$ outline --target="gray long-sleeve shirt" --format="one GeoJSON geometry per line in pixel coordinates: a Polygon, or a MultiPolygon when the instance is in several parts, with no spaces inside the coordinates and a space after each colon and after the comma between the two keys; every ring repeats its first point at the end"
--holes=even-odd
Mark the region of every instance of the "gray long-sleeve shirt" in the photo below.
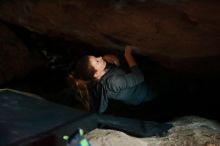
{"type": "Polygon", "coordinates": [[[121,68],[111,66],[105,74],[97,83],[93,91],[93,96],[94,96],[99,99],[100,104],[98,109],[100,113],[102,113],[107,109],[108,105],[108,100],[111,99],[119,100],[127,104],[136,105],[149,100],[153,97],[150,90],[146,85],[144,81],[144,77],[138,66],[135,66],[131,68],[129,73],[125,73],[121,68]]]}

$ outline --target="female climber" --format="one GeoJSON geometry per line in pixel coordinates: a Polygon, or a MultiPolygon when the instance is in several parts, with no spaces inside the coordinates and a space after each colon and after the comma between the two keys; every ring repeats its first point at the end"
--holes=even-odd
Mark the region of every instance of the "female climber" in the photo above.
{"type": "Polygon", "coordinates": [[[112,55],[106,55],[102,57],[97,57],[90,55],[82,57],[78,62],[75,67],[68,76],[69,82],[70,80],[71,85],[77,92],[80,98],[80,100],[88,111],[92,111],[93,110],[98,111],[101,113],[105,112],[108,106],[109,99],[118,100],[130,105],[137,105],[150,100],[154,97],[150,89],[144,81],[144,77],[135,60],[133,56],[133,46],[125,46],[124,57],[126,61],[129,68],[129,72],[127,72],[119,66],[119,60],[116,56],[112,55]]]}

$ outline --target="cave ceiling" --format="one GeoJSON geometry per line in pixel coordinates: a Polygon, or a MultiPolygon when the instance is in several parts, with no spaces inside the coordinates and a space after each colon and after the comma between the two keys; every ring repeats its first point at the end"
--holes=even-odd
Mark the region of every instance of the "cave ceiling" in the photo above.
{"type": "Polygon", "coordinates": [[[104,1],[100,0],[61,0],[18,0],[4,0],[0,2],[0,20],[9,23],[21,26],[33,32],[49,36],[59,37],[69,41],[74,40],[79,40],[96,48],[122,49],[127,44],[137,46],[138,50],[137,53],[153,60],[168,68],[179,71],[194,72],[219,72],[220,68],[220,1],[216,0],[157,0],[138,0],[134,1],[128,0],[117,0],[119,1],[108,0],[104,1]]]}

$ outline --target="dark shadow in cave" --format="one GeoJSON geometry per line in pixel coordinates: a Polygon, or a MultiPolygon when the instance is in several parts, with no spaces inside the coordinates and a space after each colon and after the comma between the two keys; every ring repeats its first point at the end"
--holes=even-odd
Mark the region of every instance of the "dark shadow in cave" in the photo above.
{"type": "MultiPolygon", "coordinates": [[[[135,57],[142,71],[144,72],[147,82],[153,86],[158,94],[157,99],[137,107],[132,107],[116,101],[110,101],[110,105],[106,113],[121,116],[132,118],[136,118],[144,120],[167,121],[177,117],[191,115],[195,115],[217,120],[219,120],[218,106],[217,98],[220,97],[218,92],[219,88],[216,84],[218,84],[220,80],[220,76],[194,76],[178,73],[163,67],[149,59],[147,56],[136,55],[135,57]]],[[[37,55],[48,62],[48,67],[38,68],[32,70],[26,78],[16,79],[8,83],[1,86],[1,88],[10,88],[30,92],[41,96],[48,100],[58,103],[70,106],[71,107],[82,109],[82,105],[73,97],[75,96],[68,84],[66,78],[70,64],[74,65],[75,62],[82,56],[86,54],[102,55],[108,52],[115,53],[124,53],[117,50],[106,48],[95,48],[92,46],[78,40],[73,41],[63,40],[62,38],[52,37],[31,32],[23,28],[6,23],[7,26],[12,29],[23,42],[29,50],[32,55],[37,55]]]]}

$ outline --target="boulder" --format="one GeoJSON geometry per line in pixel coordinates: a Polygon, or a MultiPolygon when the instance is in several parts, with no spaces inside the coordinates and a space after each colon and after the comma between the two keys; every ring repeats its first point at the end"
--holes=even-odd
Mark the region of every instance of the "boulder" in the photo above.
{"type": "Polygon", "coordinates": [[[125,44],[130,44],[139,47],[137,53],[148,57],[153,60],[170,69],[181,72],[198,73],[213,73],[220,72],[220,36],[220,16],[216,14],[220,14],[220,1],[216,0],[199,0],[195,1],[191,0],[165,1],[147,1],[141,0],[135,1],[121,0],[117,1],[83,0],[76,0],[72,1],[66,0],[62,1],[38,0],[24,0],[20,1],[10,0],[10,1],[0,1],[0,19],[4,21],[24,27],[31,31],[50,36],[54,36],[69,40],[77,40],[101,49],[123,49],[125,44]]]}
{"type": "Polygon", "coordinates": [[[153,137],[139,138],[127,135],[126,133],[120,131],[103,129],[96,129],[88,133],[86,136],[89,140],[92,146],[219,146],[220,144],[220,125],[218,122],[211,120],[199,117],[193,116],[187,116],[189,117],[184,117],[168,122],[174,125],[169,131],[169,132],[166,136],[162,137],[153,137]]]}

